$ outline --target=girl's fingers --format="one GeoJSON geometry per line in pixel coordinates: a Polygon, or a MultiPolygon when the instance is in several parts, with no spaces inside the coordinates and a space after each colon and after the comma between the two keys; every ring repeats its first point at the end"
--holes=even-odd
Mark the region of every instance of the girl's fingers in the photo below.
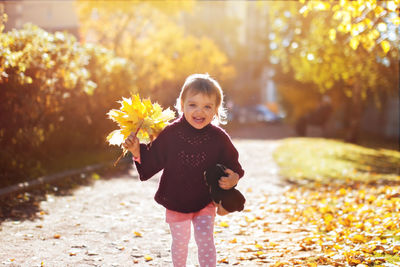
{"type": "Polygon", "coordinates": [[[123,144],[123,145],[125,148],[133,145],[133,144],[132,140],[128,137],[123,144]]]}
{"type": "Polygon", "coordinates": [[[231,171],[233,173],[230,173],[228,177],[224,176],[219,179],[219,186],[223,189],[229,189],[236,185],[237,184],[237,180],[235,176],[233,175],[234,173],[235,172],[231,171]]]}
{"type": "Polygon", "coordinates": [[[129,136],[129,138],[133,139],[137,138],[135,133],[133,131],[129,136]]]}
{"type": "Polygon", "coordinates": [[[230,169],[226,169],[224,170],[225,172],[228,176],[233,173],[235,173],[230,169]]]}
{"type": "Polygon", "coordinates": [[[128,136],[122,145],[125,149],[128,149],[133,148],[139,145],[139,140],[135,135],[131,134],[132,135],[128,136]]]}
{"type": "Polygon", "coordinates": [[[220,188],[225,189],[226,189],[226,186],[225,185],[220,183],[219,186],[220,188]]]}
{"type": "Polygon", "coordinates": [[[132,135],[128,136],[127,140],[131,142],[133,144],[138,143],[139,140],[138,139],[135,135],[131,134],[132,135]]]}
{"type": "Polygon", "coordinates": [[[227,178],[222,177],[219,181],[219,186],[223,189],[229,189],[229,184],[226,180],[227,178]]]}

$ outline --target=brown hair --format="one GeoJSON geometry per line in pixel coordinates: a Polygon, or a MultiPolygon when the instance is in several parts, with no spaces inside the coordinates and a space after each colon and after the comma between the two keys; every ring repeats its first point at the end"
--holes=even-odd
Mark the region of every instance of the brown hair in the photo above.
{"type": "Polygon", "coordinates": [[[209,76],[209,74],[192,74],[186,78],[184,85],[183,85],[179,96],[177,99],[175,107],[178,111],[182,115],[181,104],[185,99],[188,93],[196,94],[201,93],[209,96],[214,95],[216,96],[216,100],[217,112],[216,116],[217,118],[212,121],[216,124],[222,123],[220,124],[226,124],[225,120],[226,116],[226,111],[223,105],[223,92],[218,82],[214,79],[209,76]]]}

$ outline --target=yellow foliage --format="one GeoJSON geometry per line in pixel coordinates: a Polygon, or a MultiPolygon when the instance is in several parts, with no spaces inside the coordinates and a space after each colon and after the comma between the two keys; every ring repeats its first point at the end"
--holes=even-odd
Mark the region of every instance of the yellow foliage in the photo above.
{"type": "MultiPolygon", "coordinates": [[[[392,11],[395,5],[399,6],[400,1],[383,1],[362,0],[358,1],[311,1],[283,3],[275,2],[268,5],[270,20],[271,30],[275,35],[272,41],[277,47],[271,50],[272,57],[276,58],[284,73],[293,73],[295,79],[302,83],[312,84],[308,90],[315,90],[321,93],[341,91],[342,95],[349,97],[360,95],[363,100],[370,95],[378,95],[383,90],[389,93],[395,93],[397,80],[393,78],[393,74],[398,72],[397,60],[398,54],[395,42],[389,36],[394,34],[396,23],[400,23],[399,14],[392,11]],[[362,92],[353,93],[354,82],[360,83],[362,92]],[[384,57],[386,62],[381,61],[384,57]],[[290,13],[290,15],[281,15],[290,13]]],[[[291,100],[297,98],[285,93],[278,88],[284,100],[290,102],[298,114],[302,113],[295,103],[304,103],[298,97],[296,102],[291,100]]],[[[293,112],[294,117],[299,116],[293,112]]],[[[295,88],[304,93],[300,88],[295,88]]]]}
{"type": "Polygon", "coordinates": [[[117,123],[120,128],[110,133],[107,137],[107,141],[112,145],[116,145],[121,146],[125,139],[133,132],[137,132],[137,136],[140,141],[146,143],[153,141],[169,122],[171,120],[175,117],[175,113],[168,108],[165,110],[157,103],[152,104],[149,99],[141,100],[137,93],[130,98],[124,98],[120,101],[121,107],[119,110],[113,109],[107,113],[110,119],[117,123]]]}
{"type": "Polygon", "coordinates": [[[356,50],[358,48],[359,42],[358,38],[354,37],[350,40],[350,45],[353,50],[356,50]]]}
{"type": "Polygon", "coordinates": [[[176,93],[171,91],[180,87],[183,80],[191,73],[208,73],[213,76],[219,76],[226,80],[231,79],[235,73],[233,66],[229,64],[226,54],[210,38],[201,38],[188,34],[183,26],[176,17],[180,14],[192,10],[196,1],[123,1],[117,5],[111,1],[77,1],[76,4],[80,21],[80,31],[83,38],[88,41],[101,44],[114,51],[118,56],[122,56],[135,64],[136,87],[145,89],[138,92],[145,96],[151,95],[152,98],[164,104],[171,104],[176,93]]]}
{"type": "Polygon", "coordinates": [[[389,52],[390,48],[390,43],[387,41],[385,40],[381,42],[381,46],[383,51],[384,51],[385,54],[389,52]]]}
{"type": "MultiPolygon", "coordinates": [[[[338,26],[335,28],[339,31],[345,33],[350,33],[352,37],[359,36],[358,40],[351,39],[350,45],[353,49],[357,49],[359,41],[364,47],[371,48],[371,41],[374,46],[379,37],[388,38],[384,35],[388,28],[387,22],[381,22],[377,25],[381,32],[372,27],[372,21],[383,16],[387,16],[393,24],[399,23],[400,18],[398,13],[395,12],[396,8],[400,5],[400,0],[392,1],[382,1],[378,2],[374,0],[360,0],[358,1],[345,1],[335,2],[315,1],[311,1],[306,5],[308,10],[320,11],[332,9],[333,13],[333,18],[339,22],[338,26]],[[362,38],[365,36],[373,38],[362,38]]],[[[391,48],[385,44],[385,47],[382,47],[385,53],[391,48]]]]}

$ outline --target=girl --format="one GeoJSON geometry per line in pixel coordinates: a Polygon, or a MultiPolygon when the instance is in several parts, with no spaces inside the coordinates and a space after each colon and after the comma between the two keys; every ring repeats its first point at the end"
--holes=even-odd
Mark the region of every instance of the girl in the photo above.
{"type": "Polygon", "coordinates": [[[225,114],[223,106],[223,95],[220,85],[207,74],[193,74],[186,79],[179,96],[176,106],[181,117],[166,127],[150,145],[139,144],[138,139],[132,133],[122,145],[132,153],[139,176],[142,181],[149,179],[162,169],[163,171],[154,200],[166,208],[166,221],[169,225],[172,237],[171,253],[174,267],[185,266],[187,257],[191,228],[193,222],[195,239],[198,249],[198,257],[200,266],[216,266],[216,252],[214,243],[213,232],[215,213],[215,205],[211,199],[209,189],[204,178],[204,171],[216,164],[222,164],[228,167],[226,171],[227,176],[220,179],[219,184],[222,189],[231,189],[245,173],[238,161],[238,153],[226,132],[210,122],[221,122],[225,114]]]}

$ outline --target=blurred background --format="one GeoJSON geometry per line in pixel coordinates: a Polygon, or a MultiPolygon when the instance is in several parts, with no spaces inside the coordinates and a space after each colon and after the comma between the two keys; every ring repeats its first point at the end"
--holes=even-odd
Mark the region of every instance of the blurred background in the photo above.
{"type": "Polygon", "coordinates": [[[70,0],[56,1],[16,0],[12,1],[0,1],[0,185],[5,186],[57,171],[115,158],[121,150],[109,147],[105,140],[106,135],[118,126],[105,116],[110,109],[119,107],[118,101],[134,92],[159,103],[164,107],[172,107],[187,76],[193,73],[208,73],[222,84],[230,120],[226,127],[234,136],[237,131],[258,132],[257,138],[270,138],[269,133],[274,132],[275,136],[321,136],[361,144],[366,141],[389,145],[391,149],[399,149],[399,60],[400,34],[399,1],[224,1],[98,1],[70,0]]]}

